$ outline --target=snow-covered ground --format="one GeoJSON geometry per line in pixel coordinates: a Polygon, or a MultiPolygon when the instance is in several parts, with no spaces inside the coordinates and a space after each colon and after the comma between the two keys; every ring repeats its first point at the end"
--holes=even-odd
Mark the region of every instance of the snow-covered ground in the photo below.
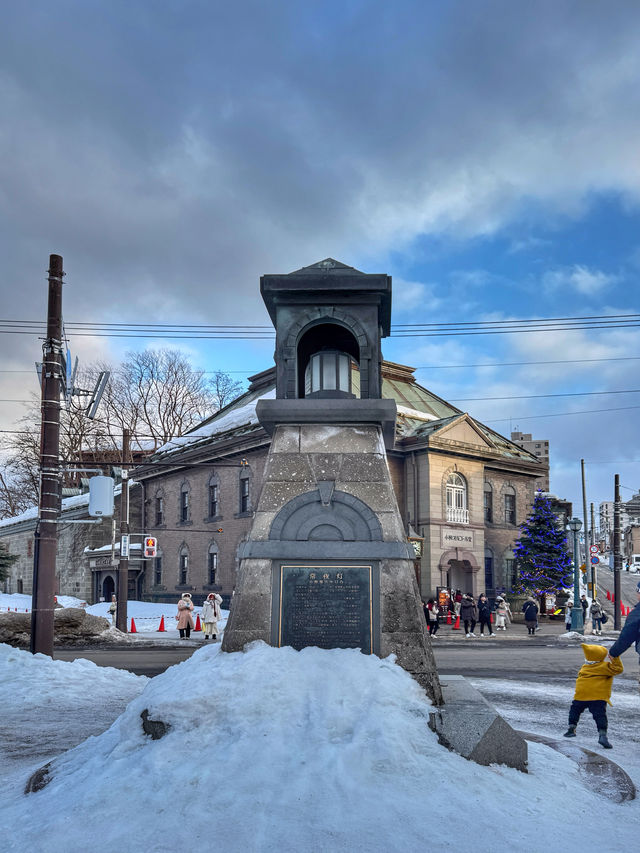
{"type": "MultiPolygon", "coordinates": [[[[640,816],[640,800],[616,805],[583,786],[575,763],[542,745],[531,744],[528,775],[503,766],[481,767],[443,749],[427,725],[430,703],[416,683],[390,658],[383,660],[351,650],[277,649],[258,642],[243,653],[223,654],[218,644],[203,646],[189,659],[151,680],[81,661],[59,662],[0,645],[0,687],[3,699],[0,834],[3,851],[34,850],[43,853],[139,853],[171,853],[184,847],[224,852],[407,851],[435,849],[458,851],[468,845],[540,851],[557,846],[565,853],[582,853],[590,844],[592,821],[597,833],[594,850],[635,850],[640,816]],[[54,717],[62,735],[77,744],[77,718],[93,713],[94,732],[104,730],[53,760],[53,781],[39,793],[22,794],[26,778],[49,757],[21,756],[22,744],[38,737],[39,725],[54,717]],[[155,741],[142,733],[141,710],[172,726],[165,738],[155,741]],[[130,703],[121,714],[113,705],[130,703]]],[[[531,698],[539,716],[518,728],[538,727],[552,689],[540,684],[531,698]]],[[[495,685],[499,696],[523,694],[520,682],[495,685]]],[[[630,696],[624,712],[637,721],[638,705],[630,696]]],[[[625,745],[618,737],[611,758],[625,753],[625,745]]],[[[566,713],[568,695],[559,697],[566,713]]]]}
{"type": "MultiPolygon", "coordinates": [[[[157,632],[160,626],[161,617],[164,617],[165,630],[169,636],[178,636],[178,630],[176,626],[177,600],[175,604],[134,601],[127,601],[127,628],[131,630],[131,619],[133,618],[137,633],[150,633],[157,632]]],[[[91,614],[107,618],[111,621],[108,602],[103,602],[93,605],[88,605],[86,601],[69,596],[57,596],[58,603],[64,607],[81,607],[91,614]]],[[[0,611],[17,611],[22,613],[31,611],[31,596],[22,594],[8,594],[0,593],[0,611]]],[[[220,630],[224,628],[228,615],[228,611],[222,609],[222,617],[218,624],[220,630]]],[[[201,607],[195,607],[193,613],[195,618],[201,611],[201,607]]]]}

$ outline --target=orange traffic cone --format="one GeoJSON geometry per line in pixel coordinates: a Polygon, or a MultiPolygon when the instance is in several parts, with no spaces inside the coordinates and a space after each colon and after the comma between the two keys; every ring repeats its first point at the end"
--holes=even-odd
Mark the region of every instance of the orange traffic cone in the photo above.
{"type": "Polygon", "coordinates": [[[611,595],[609,590],[606,591],[607,600],[611,601],[611,595]]]}
{"type": "Polygon", "coordinates": [[[460,615],[458,614],[456,618],[455,624],[453,626],[452,630],[460,630],[460,615]]]}
{"type": "Polygon", "coordinates": [[[166,632],[165,624],[164,619],[164,615],[161,616],[160,624],[158,630],[158,632],[166,632]]]}
{"type": "Polygon", "coordinates": [[[198,632],[202,632],[202,628],[199,614],[197,614],[196,622],[194,631],[198,632]]]}
{"type": "Polygon", "coordinates": [[[446,624],[449,625],[453,624],[452,623],[451,611],[449,609],[447,612],[446,624]]]}
{"type": "Polygon", "coordinates": [[[137,633],[137,631],[133,617],[132,616],[131,621],[130,633],[137,633]]]}
{"type": "Polygon", "coordinates": [[[625,607],[621,600],[620,605],[622,615],[625,615],[625,607]]]}

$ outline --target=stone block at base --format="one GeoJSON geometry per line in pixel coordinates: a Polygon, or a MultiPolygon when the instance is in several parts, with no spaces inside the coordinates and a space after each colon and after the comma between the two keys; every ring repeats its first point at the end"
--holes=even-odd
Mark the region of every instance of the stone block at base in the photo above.
{"type": "Polygon", "coordinates": [[[440,682],[444,701],[444,705],[433,710],[430,714],[430,727],[437,733],[440,743],[460,755],[481,765],[503,764],[527,773],[528,753],[526,740],[507,723],[484,697],[462,676],[440,675],[440,682]]]}

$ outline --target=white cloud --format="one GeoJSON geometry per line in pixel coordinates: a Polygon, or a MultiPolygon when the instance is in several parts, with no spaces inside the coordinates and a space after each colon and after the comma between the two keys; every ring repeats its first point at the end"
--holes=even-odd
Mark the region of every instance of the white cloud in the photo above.
{"type": "Polygon", "coordinates": [[[543,284],[546,291],[550,293],[560,289],[571,289],[585,296],[594,296],[618,281],[618,276],[577,264],[572,266],[560,268],[548,271],[543,275],[543,284]]]}

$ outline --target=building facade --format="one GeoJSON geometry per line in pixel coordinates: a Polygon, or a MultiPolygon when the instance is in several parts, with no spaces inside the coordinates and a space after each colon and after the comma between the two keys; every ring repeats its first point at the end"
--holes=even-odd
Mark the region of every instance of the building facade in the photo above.
{"type": "Polygon", "coordinates": [[[538,478],[536,484],[536,488],[544,492],[549,492],[550,485],[549,480],[549,467],[550,463],[549,452],[549,440],[537,439],[532,438],[532,434],[527,434],[511,431],[511,440],[540,460],[546,467],[546,473],[538,478]]]}

